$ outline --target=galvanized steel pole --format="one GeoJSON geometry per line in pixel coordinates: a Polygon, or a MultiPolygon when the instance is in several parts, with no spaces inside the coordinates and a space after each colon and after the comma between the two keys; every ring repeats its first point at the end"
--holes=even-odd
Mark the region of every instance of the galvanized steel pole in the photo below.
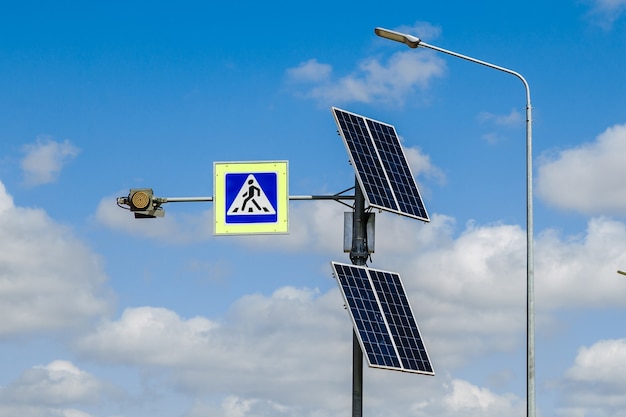
{"type": "Polygon", "coordinates": [[[376,28],[375,32],[378,36],[406,44],[411,48],[424,47],[491,68],[513,75],[523,82],[526,93],[526,200],[527,244],[527,417],[535,417],[536,412],[535,393],[535,386],[534,311],[534,252],[533,229],[532,158],[532,112],[529,85],[523,76],[517,72],[512,70],[448,50],[431,45],[414,36],[382,28],[376,28]]]}
{"type": "MultiPolygon", "coordinates": [[[[369,254],[367,243],[367,214],[365,211],[365,198],[359,184],[355,177],[355,185],[354,202],[352,247],[350,254],[350,258],[353,264],[361,266],[365,265],[369,254]]],[[[363,353],[357,337],[355,328],[353,331],[353,371],[352,404],[352,417],[362,417],[363,403],[363,353]]]]}

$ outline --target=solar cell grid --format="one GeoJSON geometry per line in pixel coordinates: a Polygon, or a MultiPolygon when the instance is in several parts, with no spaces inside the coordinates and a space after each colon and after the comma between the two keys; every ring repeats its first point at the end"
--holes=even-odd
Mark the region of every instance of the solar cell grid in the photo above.
{"type": "Polygon", "coordinates": [[[432,372],[432,368],[420,335],[418,327],[408,300],[405,294],[399,275],[370,269],[370,275],[391,333],[397,347],[401,362],[405,368],[425,372],[432,372]]]}
{"type": "Polygon", "coordinates": [[[430,221],[397,135],[393,126],[365,118],[333,107],[333,112],[356,173],[357,178],[371,206],[416,218],[425,221],[430,221]]]}
{"type": "Polygon", "coordinates": [[[356,328],[369,364],[373,366],[392,367],[396,368],[400,366],[400,362],[393,348],[393,343],[384,323],[383,317],[377,304],[376,299],[365,270],[352,270],[346,265],[337,265],[336,274],[342,288],[356,328]]]}
{"type": "Polygon", "coordinates": [[[372,146],[369,132],[363,118],[350,113],[342,112],[337,112],[336,115],[355,169],[360,175],[358,176],[364,192],[368,197],[370,204],[380,207],[389,207],[395,205],[395,203],[392,192],[384,180],[385,176],[384,169],[376,153],[376,150],[372,146]]]}
{"type": "Polygon", "coordinates": [[[343,264],[332,262],[332,266],[348,307],[360,342],[370,366],[380,367],[427,374],[434,374],[432,367],[403,287],[399,275],[394,273],[366,268],[361,266],[343,264]]]}
{"type": "Polygon", "coordinates": [[[416,183],[414,179],[394,127],[370,120],[366,120],[372,134],[372,138],[381,160],[384,168],[388,175],[390,185],[395,195],[399,210],[419,218],[428,218],[428,215],[423,205],[416,183]]]}

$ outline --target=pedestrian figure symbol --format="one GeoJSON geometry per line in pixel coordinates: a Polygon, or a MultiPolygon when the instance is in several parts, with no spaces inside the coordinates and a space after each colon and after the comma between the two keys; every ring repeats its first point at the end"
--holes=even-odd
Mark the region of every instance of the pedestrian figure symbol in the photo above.
{"type": "Polygon", "coordinates": [[[269,215],[275,215],[276,211],[263,189],[253,174],[249,174],[239,191],[227,210],[227,216],[269,215]]]}
{"type": "MultiPolygon", "coordinates": [[[[256,207],[257,211],[262,211],[266,213],[270,211],[266,206],[262,207],[257,203],[256,197],[260,197],[261,193],[261,189],[254,185],[255,180],[251,179],[247,181],[248,186],[248,191],[243,194],[245,198],[241,207],[241,212],[246,212],[246,205],[250,202],[256,207]]],[[[253,207],[249,206],[247,212],[252,213],[254,211],[253,207]]],[[[236,213],[239,211],[239,207],[235,207],[232,213],[236,213]]]]}

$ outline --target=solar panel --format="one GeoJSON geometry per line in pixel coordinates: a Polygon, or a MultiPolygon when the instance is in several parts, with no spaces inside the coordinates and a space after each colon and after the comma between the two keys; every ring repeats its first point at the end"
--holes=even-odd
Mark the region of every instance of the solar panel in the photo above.
{"type": "Polygon", "coordinates": [[[419,192],[417,185],[409,167],[407,160],[394,127],[390,125],[333,107],[333,113],[341,135],[347,149],[359,183],[364,194],[369,202],[370,206],[425,221],[430,221],[419,192]]]}
{"type": "Polygon", "coordinates": [[[376,367],[431,375],[435,375],[399,275],[396,273],[378,270],[360,266],[331,262],[335,276],[338,281],[353,322],[360,344],[370,367],[376,367]]]}

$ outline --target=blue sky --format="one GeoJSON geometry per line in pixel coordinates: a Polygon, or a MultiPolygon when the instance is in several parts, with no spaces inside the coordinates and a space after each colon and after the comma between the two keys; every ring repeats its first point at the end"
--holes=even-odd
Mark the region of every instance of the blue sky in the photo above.
{"type": "Polygon", "coordinates": [[[212,203],[169,203],[164,218],[138,221],[114,203],[132,187],[151,187],[161,197],[213,196],[213,162],[288,160],[290,195],[333,194],[352,186],[355,178],[330,110],[332,105],[396,126],[432,220],[428,224],[387,213],[376,214],[376,248],[370,267],[400,272],[437,374],[433,377],[365,368],[364,416],[523,416],[525,412],[525,98],[523,85],[512,76],[426,49],[414,49],[374,36],[377,25],[419,36],[429,43],[518,71],[529,81],[533,106],[537,395],[538,415],[560,417],[625,417],[626,359],[626,281],[615,270],[626,269],[626,102],[626,2],[620,0],[398,4],[374,2],[241,2],[230,4],[143,2],[108,2],[103,4],[24,2],[0,5],[0,316],[0,417],[188,417],[349,416],[351,399],[351,325],[329,262],[350,262],[343,250],[343,205],[327,201],[291,201],[289,235],[214,236],[212,203]]]}

